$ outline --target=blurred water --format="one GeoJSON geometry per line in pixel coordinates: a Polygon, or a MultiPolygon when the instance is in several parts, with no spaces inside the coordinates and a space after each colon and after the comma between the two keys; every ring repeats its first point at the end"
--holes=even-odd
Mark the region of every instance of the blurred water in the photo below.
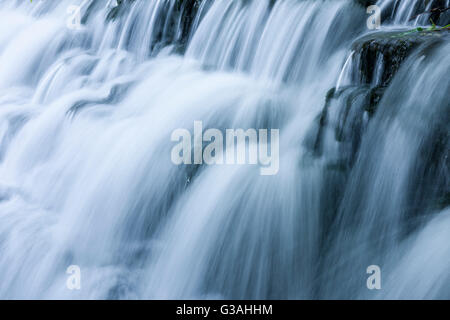
{"type": "MultiPolygon", "coordinates": [[[[76,299],[191,298],[449,298],[449,211],[428,202],[449,188],[448,158],[436,159],[435,141],[448,141],[448,44],[438,46],[429,53],[418,52],[409,58],[386,92],[374,119],[360,132],[352,128],[349,135],[354,137],[363,132],[356,155],[341,145],[330,131],[325,134],[321,156],[314,155],[305,142],[323,108],[327,91],[337,83],[349,55],[352,41],[366,32],[366,11],[352,1],[242,0],[201,0],[190,30],[183,29],[183,11],[174,0],[135,1],[113,19],[106,19],[112,9],[104,2],[66,0],[62,1],[0,1],[0,246],[0,298],[76,299]],[[178,128],[192,129],[195,120],[202,120],[205,128],[280,128],[280,173],[275,176],[260,176],[258,166],[175,166],[170,159],[172,131],[178,128]],[[383,291],[373,293],[366,288],[366,267],[375,263],[383,269],[383,291]],[[67,6],[80,4],[83,24],[80,30],[67,29],[67,6]],[[77,264],[81,269],[81,290],[66,289],[66,267],[77,264]],[[353,169],[347,174],[329,167],[349,151],[353,169]]],[[[335,106],[329,120],[339,123],[339,106],[335,106]]],[[[359,110],[357,99],[352,110],[359,110]]]]}

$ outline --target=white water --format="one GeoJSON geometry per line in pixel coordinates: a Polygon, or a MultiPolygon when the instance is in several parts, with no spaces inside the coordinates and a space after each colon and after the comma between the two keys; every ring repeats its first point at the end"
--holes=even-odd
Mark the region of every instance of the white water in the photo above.
{"type": "Polygon", "coordinates": [[[178,40],[182,35],[170,35],[169,19],[174,13],[175,1],[136,1],[127,13],[108,23],[106,4],[94,9],[81,31],[66,28],[66,8],[72,1],[2,1],[0,5],[0,222],[0,298],[78,299],[179,298],[448,298],[450,250],[448,235],[450,216],[448,210],[422,211],[419,224],[405,236],[396,236],[408,228],[408,191],[415,186],[414,169],[423,167],[417,156],[437,119],[448,112],[447,95],[448,45],[440,48],[430,59],[412,59],[407,62],[415,74],[399,73],[362,142],[361,151],[347,182],[327,171],[327,165],[339,156],[336,139],[328,137],[323,157],[315,158],[303,143],[323,107],[327,91],[337,83],[353,39],[365,32],[365,10],[349,1],[316,1],[278,0],[272,8],[269,0],[204,0],[184,56],[178,55],[176,45],[156,45],[161,31],[164,39],[178,40]],[[256,166],[175,167],[170,160],[172,130],[192,127],[195,120],[201,120],[206,128],[280,128],[280,171],[277,176],[263,177],[256,166]],[[373,263],[383,266],[383,292],[367,292],[365,268],[373,263]],[[82,276],[82,290],[72,292],[66,288],[66,267],[79,264],[82,276]],[[342,193],[343,201],[335,207],[334,193],[342,193]]]}

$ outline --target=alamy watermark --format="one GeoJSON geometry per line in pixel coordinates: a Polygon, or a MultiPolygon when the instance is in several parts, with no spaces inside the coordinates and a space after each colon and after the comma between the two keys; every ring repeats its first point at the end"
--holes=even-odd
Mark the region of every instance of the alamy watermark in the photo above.
{"type": "Polygon", "coordinates": [[[75,30],[79,30],[82,28],[81,23],[81,6],[73,5],[71,5],[67,7],[67,13],[69,16],[66,22],[66,26],[70,29],[75,30]]]}
{"type": "MultiPolygon", "coordinates": [[[[77,265],[71,265],[66,269],[66,273],[70,276],[67,277],[66,284],[67,289],[72,290],[70,291],[77,290],[81,290],[81,268],[77,265]]],[[[381,283],[381,268],[377,265],[372,265],[367,267],[366,271],[369,276],[366,281],[366,285],[369,290],[382,290],[381,283]]]]}
{"type": "Polygon", "coordinates": [[[70,290],[81,290],[81,268],[77,265],[71,265],[66,269],[66,273],[69,274],[69,275],[66,281],[66,287],[70,290]]]}
{"type": "MultiPolygon", "coordinates": [[[[68,5],[67,11],[68,17],[66,21],[66,25],[69,29],[74,30],[82,30],[81,17],[82,5],[68,5]]],[[[366,12],[370,15],[366,22],[368,30],[380,29],[381,25],[381,8],[376,5],[372,5],[367,8],[366,12]]],[[[119,4],[117,0],[108,0],[107,5],[108,8],[113,8],[118,6],[119,4]]],[[[30,0],[31,4],[34,0],[30,0]]],[[[40,3],[44,0],[39,0],[40,3]]]]}
{"type": "Polygon", "coordinates": [[[366,23],[369,30],[380,29],[381,25],[381,9],[379,6],[375,5],[371,5],[366,9],[367,14],[370,14],[369,18],[368,18],[366,23]]]}
{"type": "Polygon", "coordinates": [[[209,165],[260,165],[260,174],[266,176],[272,176],[277,174],[279,170],[279,129],[273,129],[269,130],[265,129],[248,129],[244,131],[243,129],[225,129],[225,139],[223,132],[218,129],[211,128],[203,132],[203,125],[202,121],[194,121],[194,131],[192,136],[190,131],[186,129],[177,129],[172,132],[171,139],[172,142],[179,142],[172,148],[171,157],[172,162],[176,165],[200,165],[204,164],[209,165]]]}
{"type": "Polygon", "coordinates": [[[376,265],[372,265],[367,268],[366,272],[370,275],[367,280],[367,288],[370,290],[381,290],[381,268],[376,265]]]}

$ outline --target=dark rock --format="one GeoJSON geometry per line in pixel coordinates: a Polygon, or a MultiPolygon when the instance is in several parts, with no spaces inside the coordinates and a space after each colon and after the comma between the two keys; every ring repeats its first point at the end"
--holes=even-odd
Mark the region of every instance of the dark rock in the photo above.
{"type": "Polygon", "coordinates": [[[326,153],[324,150],[326,144],[325,140],[326,132],[332,132],[334,137],[335,142],[339,144],[340,153],[339,168],[351,168],[359,149],[361,137],[365,130],[368,121],[374,117],[380,102],[386,89],[384,86],[371,87],[367,85],[361,85],[357,86],[350,86],[339,89],[332,88],[327,93],[323,110],[314,123],[309,132],[304,142],[305,145],[315,157],[320,157],[326,153]]]}
{"type": "Polygon", "coordinates": [[[367,111],[370,117],[373,117],[378,106],[383,96],[386,89],[387,88],[382,86],[378,86],[370,89],[366,105],[365,106],[365,111],[367,111]]]}
{"type": "MultiPolygon", "coordinates": [[[[411,3],[411,22],[417,19],[417,25],[425,25],[429,23],[431,18],[437,25],[443,26],[447,25],[449,22],[446,9],[447,9],[446,4],[447,6],[446,0],[425,0],[421,1],[416,1],[411,3]]],[[[401,1],[392,1],[391,4],[385,7],[382,13],[382,20],[387,23],[391,22],[398,12],[401,1]]]]}
{"type": "Polygon", "coordinates": [[[370,84],[377,86],[387,86],[400,67],[402,63],[416,48],[430,46],[437,41],[445,41],[450,38],[448,30],[444,30],[428,31],[421,28],[406,32],[379,32],[370,34],[359,39],[352,45],[355,52],[353,59],[353,65],[358,67],[357,73],[353,73],[353,77],[358,77],[352,79],[353,83],[370,84]]]}
{"type": "Polygon", "coordinates": [[[442,26],[446,26],[450,24],[450,10],[446,10],[446,11],[442,13],[439,15],[439,19],[432,21],[435,21],[437,25],[442,26]]]}
{"type": "Polygon", "coordinates": [[[202,0],[178,0],[177,3],[177,8],[176,8],[181,16],[182,26],[181,37],[179,40],[180,44],[184,47],[189,39],[192,27],[202,0]]]}
{"type": "Polygon", "coordinates": [[[110,10],[107,15],[106,19],[109,21],[113,20],[119,17],[129,10],[128,9],[135,0],[117,0],[117,3],[118,5],[110,10]]]}
{"type": "MultiPolygon", "coordinates": [[[[174,46],[178,52],[183,53],[190,36],[193,23],[194,22],[202,0],[178,0],[173,3],[168,1],[164,9],[165,21],[155,26],[155,43],[152,44],[152,47],[157,49],[169,45],[174,45],[174,46]]],[[[118,0],[118,5],[110,10],[107,15],[106,20],[111,21],[118,19],[130,11],[131,7],[136,0],[118,0]]]]}

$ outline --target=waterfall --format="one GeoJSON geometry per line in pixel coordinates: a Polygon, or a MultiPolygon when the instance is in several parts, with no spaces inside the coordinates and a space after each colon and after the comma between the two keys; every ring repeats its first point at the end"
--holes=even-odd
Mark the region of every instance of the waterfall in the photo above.
{"type": "MultiPolygon", "coordinates": [[[[367,11],[358,2],[346,0],[174,0],[96,1],[92,0],[28,1],[0,1],[0,237],[0,299],[221,299],[450,298],[448,266],[450,262],[448,191],[450,187],[449,161],[448,38],[431,39],[407,55],[395,75],[385,76],[386,62],[381,55],[369,80],[360,75],[366,56],[358,51],[358,43],[374,33],[366,28],[367,11]],[[179,127],[194,131],[194,121],[202,121],[204,128],[280,129],[280,170],[276,176],[261,176],[257,165],[174,165],[171,160],[171,133],[179,127]],[[383,273],[383,290],[373,292],[366,289],[367,266],[381,265],[383,273]],[[67,289],[68,266],[80,266],[81,290],[67,289]],[[70,6],[79,11],[80,25],[70,29],[70,6]],[[367,99],[379,98],[377,111],[367,109],[367,99]]],[[[425,21],[410,22],[420,1],[378,1],[383,11],[393,13],[386,32],[425,21]]]]}
{"type": "MultiPolygon", "coordinates": [[[[433,17],[431,13],[432,9],[439,8],[450,8],[450,0],[426,0],[422,1],[412,0],[379,0],[375,3],[384,11],[387,18],[397,25],[425,25],[429,24],[429,19],[434,18],[436,24],[440,23],[439,17],[433,17]]],[[[448,21],[448,14],[447,19],[448,21]]]]}

